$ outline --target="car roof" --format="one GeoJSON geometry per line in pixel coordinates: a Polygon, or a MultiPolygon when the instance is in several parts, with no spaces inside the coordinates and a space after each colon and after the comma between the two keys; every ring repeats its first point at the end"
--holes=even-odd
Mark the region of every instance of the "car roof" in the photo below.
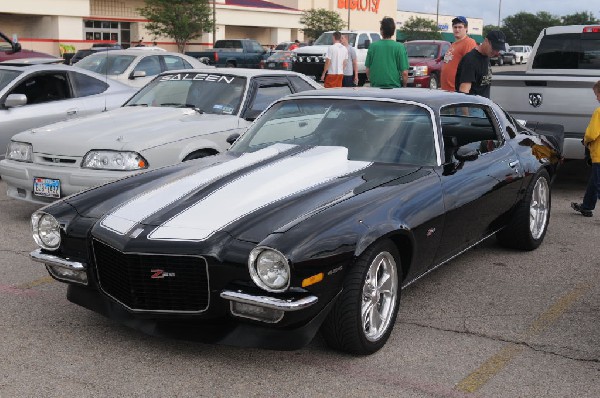
{"type": "Polygon", "coordinates": [[[435,109],[450,104],[471,103],[489,105],[493,102],[484,97],[442,90],[434,90],[423,88],[399,88],[389,89],[365,87],[359,88],[343,88],[323,89],[308,91],[292,94],[287,98],[314,97],[336,97],[344,99],[386,99],[410,101],[425,104],[435,109]]]}
{"type": "MultiPolygon", "coordinates": [[[[160,55],[170,55],[183,56],[183,54],[175,52],[161,51],[162,50],[154,51],[145,51],[129,49],[121,49],[119,50],[111,50],[106,52],[102,52],[102,56],[107,55],[111,56],[124,55],[140,56],[155,55],[159,54],[160,55]]],[[[89,56],[98,56],[99,52],[94,53],[89,56]]]]}

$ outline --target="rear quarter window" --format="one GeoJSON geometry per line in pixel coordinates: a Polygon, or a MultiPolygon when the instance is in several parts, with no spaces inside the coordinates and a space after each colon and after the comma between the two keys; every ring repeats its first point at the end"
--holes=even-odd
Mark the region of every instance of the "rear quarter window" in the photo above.
{"type": "Polygon", "coordinates": [[[586,34],[585,36],[579,33],[566,33],[564,34],[547,35],[542,38],[538,47],[532,66],[535,69],[600,69],[600,34],[586,34]]]}

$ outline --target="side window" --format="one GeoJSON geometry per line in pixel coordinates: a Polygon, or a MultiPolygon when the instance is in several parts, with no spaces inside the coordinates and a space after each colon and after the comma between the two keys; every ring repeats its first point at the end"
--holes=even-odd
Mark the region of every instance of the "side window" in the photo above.
{"type": "Polygon", "coordinates": [[[462,104],[445,107],[441,111],[442,133],[444,140],[446,159],[459,147],[467,147],[478,151],[481,153],[491,152],[502,145],[504,141],[493,118],[491,110],[488,107],[474,104],[462,104]]]}
{"type": "Polygon", "coordinates": [[[257,53],[261,53],[265,51],[264,50],[263,47],[257,42],[254,41],[250,42],[251,46],[250,45],[251,52],[257,53]]]}
{"type": "Polygon", "coordinates": [[[71,95],[66,75],[65,73],[50,73],[46,74],[40,74],[27,78],[16,87],[10,94],[25,94],[27,97],[27,104],[36,104],[61,100],[71,98],[71,95]]]}
{"type": "Polygon", "coordinates": [[[149,56],[142,59],[135,68],[134,71],[142,71],[146,72],[146,76],[151,76],[158,75],[161,71],[160,61],[158,56],[149,56]]]}
{"type": "Polygon", "coordinates": [[[90,76],[81,73],[73,72],[72,71],[71,76],[73,83],[75,95],[78,97],[82,97],[99,94],[105,91],[109,86],[106,82],[102,81],[90,76]]]}
{"type": "Polygon", "coordinates": [[[162,56],[166,66],[166,70],[170,70],[185,69],[192,68],[192,67],[188,62],[181,58],[176,56],[170,55],[169,55],[162,56]]]}
{"type": "Polygon", "coordinates": [[[303,91],[314,90],[315,88],[307,82],[300,77],[298,76],[289,76],[289,78],[292,83],[295,92],[299,92],[303,91]]]}
{"type": "Polygon", "coordinates": [[[380,35],[375,33],[371,33],[370,35],[371,41],[372,43],[380,40],[381,38],[381,36],[380,35]]]}
{"type": "Polygon", "coordinates": [[[368,35],[363,33],[359,35],[357,43],[357,49],[364,49],[366,41],[369,40],[369,36],[368,35]]]}
{"type": "Polygon", "coordinates": [[[256,92],[254,100],[251,106],[251,111],[263,111],[269,105],[276,100],[282,97],[292,93],[290,87],[286,85],[275,85],[273,86],[259,86],[256,92]]]}

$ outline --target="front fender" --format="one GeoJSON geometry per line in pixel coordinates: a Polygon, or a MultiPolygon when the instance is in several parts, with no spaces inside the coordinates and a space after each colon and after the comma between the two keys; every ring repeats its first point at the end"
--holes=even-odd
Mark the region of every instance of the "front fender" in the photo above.
{"type": "Polygon", "coordinates": [[[354,255],[357,257],[361,255],[370,245],[379,240],[394,235],[399,235],[408,239],[413,246],[414,244],[414,238],[411,231],[404,225],[398,224],[387,223],[385,224],[380,224],[372,227],[368,226],[365,234],[360,237],[356,245],[354,255]]]}

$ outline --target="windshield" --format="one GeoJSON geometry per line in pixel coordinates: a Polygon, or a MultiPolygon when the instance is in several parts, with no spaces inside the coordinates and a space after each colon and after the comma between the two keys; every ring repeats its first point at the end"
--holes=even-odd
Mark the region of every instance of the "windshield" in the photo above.
{"type": "Polygon", "coordinates": [[[16,71],[10,70],[0,69],[0,90],[1,90],[5,87],[22,73],[21,71],[16,71]]]}
{"type": "Polygon", "coordinates": [[[437,57],[439,46],[436,44],[430,44],[408,43],[404,43],[407,51],[408,57],[419,58],[433,58],[437,57]]]}
{"type": "Polygon", "coordinates": [[[368,100],[324,99],[295,99],[278,102],[265,112],[246,133],[240,137],[229,150],[235,153],[253,152],[276,143],[284,143],[305,146],[340,146],[348,149],[348,159],[374,162],[425,165],[436,165],[436,156],[432,118],[428,109],[412,104],[368,100]]]}
{"type": "Polygon", "coordinates": [[[126,70],[136,57],[133,55],[113,55],[108,52],[101,52],[90,55],[77,62],[76,66],[84,69],[105,75],[117,75],[121,74],[126,70]]]}
{"type": "MultiPolygon", "coordinates": [[[[325,32],[312,44],[315,45],[332,45],[333,43],[333,33],[331,32],[325,32]]],[[[354,42],[355,44],[357,34],[355,33],[341,33],[347,35],[348,35],[349,45],[353,47],[354,47],[354,42]]]]}
{"type": "Polygon", "coordinates": [[[143,88],[123,106],[182,107],[194,108],[202,113],[221,114],[237,114],[242,101],[246,82],[245,78],[223,74],[211,73],[176,73],[163,75],[154,80],[143,88]]]}
{"type": "Polygon", "coordinates": [[[516,52],[523,52],[523,47],[518,46],[514,46],[509,48],[511,49],[509,50],[516,52]]]}

